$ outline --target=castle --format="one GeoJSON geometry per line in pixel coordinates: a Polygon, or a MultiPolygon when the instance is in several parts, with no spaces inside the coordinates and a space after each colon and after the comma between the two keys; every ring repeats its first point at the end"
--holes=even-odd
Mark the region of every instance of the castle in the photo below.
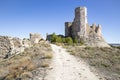
{"type": "Polygon", "coordinates": [[[88,45],[93,46],[108,47],[110,46],[105,42],[105,41],[102,35],[101,30],[101,25],[92,24],[92,26],[89,25],[87,19],[87,8],[85,7],[77,7],[75,10],[75,17],[73,21],[74,22],[65,22],[65,36],[68,37],[77,38],[79,42],[82,40],[88,45]]]}
{"type": "MultiPolygon", "coordinates": [[[[104,39],[102,35],[101,29],[101,25],[92,24],[92,26],[89,25],[87,19],[87,8],[85,7],[77,7],[75,10],[75,17],[73,21],[74,22],[65,22],[65,36],[58,35],[58,36],[63,37],[72,37],[72,39],[76,39],[77,38],[79,43],[81,42],[85,42],[84,43],[85,46],[96,47],[110,47],[106,41],[104,39]]],[[[49,40],[49,42],[52,35],[53,34],[47,34],[47,36],[46,40],[49,40]]]]}
{"type": "Polygon", "coordinates": [[[88,25],[87,16],[87,8],[85,7],[77,7],[75,10],[75,17],[73,22],[65,22],[65,36],[69,36],[73,38],[77,37],[79,40],[82,39],[87,39],[90,31],[92,31],[100,36],[101,36],[101,26],[99,25],[97,26],[94,24],[91,26],[88,25]]]}

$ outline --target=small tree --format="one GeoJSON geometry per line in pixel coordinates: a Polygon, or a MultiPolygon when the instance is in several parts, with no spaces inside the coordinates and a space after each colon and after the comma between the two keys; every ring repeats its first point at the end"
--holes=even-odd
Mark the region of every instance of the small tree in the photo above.
{"type": "Polygon", "coordinates": [[[76,36],[73,41],[75,42],[73,43],[78,43],[78,38],[76,36]]]}
{"type": "Polygon", "coordinates": [[[66,39],[64,38],[62,38],[62,42],[65,43],[66,43],[66,39]]]}
{"type": "Polygon", "coordinates": [[[54,33],[51,35],[50,41],[52,42],[56,42],[57,35],[54,33]]]}
{"type": "Polygon", "coordinates": [[[72,45],[73,43],[73,41],[71,37],[67,37],[65,40],[67,44],[68,42],[68,45],[72,45]]]}
{"type": "Polygon", "coordinates": [[[61,43],[62,43],[62,38],[58,36],[57,35],[56,42],[61,43]]]}

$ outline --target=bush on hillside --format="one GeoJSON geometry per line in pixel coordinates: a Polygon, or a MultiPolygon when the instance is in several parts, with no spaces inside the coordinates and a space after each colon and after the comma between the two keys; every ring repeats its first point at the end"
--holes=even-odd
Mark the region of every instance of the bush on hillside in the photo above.
{"type": "Polygon", "coordinates": [[[54,33],[53,33],[50,38],[51,43],[52,42],[56,42],[57,35],[54,33]]]}
{"type": "Polygon", "coordinates": [[[72,45],[74,43],[72,42],[78,43],[78,41],[76,37],[74,40],[70,37],[66,37],[66,38],[59,36],[54,33],[51,35],[50,41],[53,43],[67,43],[68,45],[72,45]]]}
{"type": "Polygon", "coordinates": [[[78,43],[78,38],[76,36],[73,40],[74,43],[78,43]]]}
{"type": "Polygon", "coordinates": [[[66,39],[66,43],[68,43],[68,45],[72,45],[73,43],[73,41],[71,37],[67,37],[66,39]]]}
{"type": "Polygon", "coordinates": [[[63,42],[61,37],[57,36],[56,38],[56,42],[61,43],[63,42]]]}

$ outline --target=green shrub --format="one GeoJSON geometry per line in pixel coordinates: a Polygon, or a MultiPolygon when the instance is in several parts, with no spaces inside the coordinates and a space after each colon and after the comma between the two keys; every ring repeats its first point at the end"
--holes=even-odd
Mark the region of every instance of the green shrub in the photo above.
{"type": "Polygon", "coordinates": [[[71,37],[67,37],[66,39],[66,43],[68,43],[68,45],[72,45],[73,43],[73,41],[71,37]]]}
{"type": "Polygon", "coordinates": [[[57,36],[54,32],[51,36],[50,41],[52,42],[56,42],[57,36]]]}
{"type": "MultiPolygon", "coordinates": [[[[75,45],[77,44],[78,46],[78,38],[76,36],[73,40],[72,37],[62,37],[58,35],[57,35],[54,33],[53,33],[50,38],[50,41],[53,43],[64,43],[69,45],[73,45],[73,42],[74,44],[75,42],[74,46],[75,45]]],[[[82,41],[81,39],[80,44],[83,45],[84,43],[83,39],[82,41]]]]}
{"type": "Polygon", "coordinates": [[[61,43],[63,42],[61,37],[57,36],[56,38],[56,42],[61,43]]]}
{"type": "Polygon", "coordinates": [[[62,38],[62,42],[65,43],[66,43],[66,39],[64,38],[62,38]]]}
{"type": "Polygon", "coordinates": [[[78,38],[76,36],[73,40],[74,43],[78,43],[78,38]]]}

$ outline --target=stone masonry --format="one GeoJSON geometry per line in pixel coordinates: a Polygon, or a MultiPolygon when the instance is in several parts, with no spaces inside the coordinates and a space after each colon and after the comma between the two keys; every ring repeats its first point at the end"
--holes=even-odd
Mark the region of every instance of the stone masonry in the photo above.
{"type": "Polygon", "coordinates": [[[66,22],[65,25],[65,36],[69,36],[74,37],[72,38],[78,37],[78,39],[83,38],[81,37],[86,37],[86,28],[87,24],[86,26],[87,22],[87,8],[85,7],[79,7],[75,9],[75,17],[73,22],[66,22]]]}
{"type": "Polygon", "coordinates": [[[31,33],[30,34],[30,41],[33,43],[39,43],[39,41],[43,39],[39,33],[33,33],[35,34],[31,33]]]}
{"type": "Polygon", "coordinates": [[[85,7],[77,7],[75,10],[75,17],[73,21],[74,22],[65,22],[65,36],[68,37],[72,37],[73,39],[77,37],[79,42],[82,40],[88,45],[91,46],[105,47],[109,47],[109,46],[105,41],[102,35],[101,29],[101,25],[97,24],[99,25],[93,24],[91,27],[88,23],[87,18],[87,8],[85,7]]]}
{"type": "Polygon", "coordinates": [[[36,43],[38,43],[43,39],[39,33],[33,33],[35,34],[31,33],[30,34],[30,39],[28,38],[21,39],[16,37],[4,36],[0,36],[0,61],[4,59],[5,58],[7,58],[13,55],[15,55],[23,52],[25,49],[30,47],[36,43]]]}

